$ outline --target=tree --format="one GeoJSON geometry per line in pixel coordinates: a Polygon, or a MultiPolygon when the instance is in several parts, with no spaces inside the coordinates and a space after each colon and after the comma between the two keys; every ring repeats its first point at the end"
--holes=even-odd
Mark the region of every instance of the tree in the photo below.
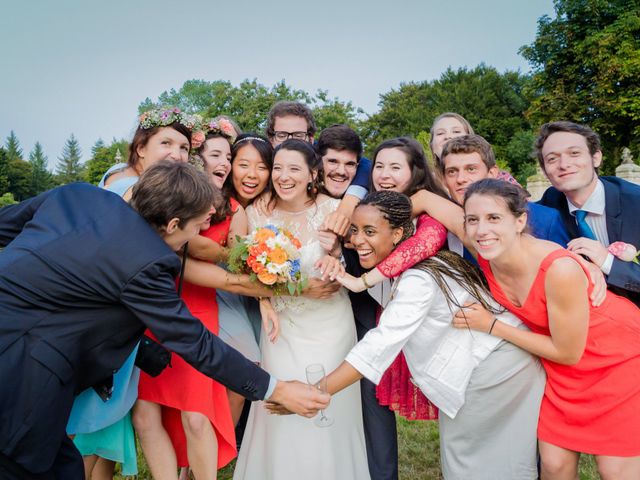
{"type": "Polygon", "coordinates": [[[154,107],[166,107],[175,106],[188,113],[198,113],[209,119],[219,115],[226,115],[235,120],[244,131],[263,132],[265,128],[267,113],[275,102],[282,100],[299,101],[310,106],[320,128],[336,123],[348,123],[355,127],[357,116],[363,112],[356,108],[349,102],[343,102],[336,98],[329,98],[327,92],[319,91],[313,96],[302,90],[292,88],[282,80],[270,88],[258,83],[256,79],[250,80],[246,79],[236,87],[229,82],[220,80],[209,82],[202,80],[189,80],[178,90],[173,89],[160,95],[156,103],[147,97],[139,106],[139,113],[154,107]]]}
{"type": "Polygon", "coordinates": [[[8,192],[9,188],[9,177],[8,179],[9,164],[7,152],[1,145],[0,148],[0,195],[8,192]]]}
{"type": "Polygon", "coordinates": [[[11,205],[17,203],[14,198],[12,194],[7,192],[2,195],[0,195],[0,208],[6,206],[11,205]]]}
{"type": "Polygon", "coordinates": [[[529,91],[534,98],[526,114],[535,126],[548,121],[563,119],[590,125],[601,136],[605,158],[602,169],[604,174],[612,174],[619,160],[622,148],[626,146],[640,153],[640,40],[640,0],[555,0],[555,18],[544,15],[538,21],[537,36],[533,43],[520,49],[520,53],[529,61],[534,71],[529,91]]]}
{"type": "Polygon", "coordinates": [[[100,138],[92,148],[92,157],[86,162],[84,176],[86,181],[97,185],[102,178],[104,174],[110,167],[116,163],[118,157],[117,152],[120,152],[120,161],[126,163],[128,158],[128,153],[129,145],[127,141],[123,139],[118,141],[114,138],[111,144],[107,146],[100,138]]]}
{"type": "Polygon", "coordinates": [[[60,184],[64,184],[82,181],[83,167],[81,163],[81,150],[78,142],[73,133],[66,142],[63,148],[62,155],[59,159],[56,171],[57,181],[60,184]]]}
{"type": "Polygon", "coordinates": [[[506,145],[517,132],[530,129],[528,123],[523,113],[530,103],[522,90],[528,81],[528,77],[516,72],[499,73],[495,68],[481,64],[472,69],[462,68],[454,71],[450,67],[436,81],[413,82],[404,84],[380,96],[379,112],[370,116],[363,124],[362,130],[369,154],[380,143],[389,138],[402,135],[418,137],[427,133],[434,118],[445,111],[452,111],[460,114],[469,120],[475,132],[483,136],[493,145],[498,159],[508,165],[505,151],[506,145]]]}
{"type": "Polygon", "coordinates": [[[16,159],[23,159],[23,153],[18,139],[13,130],[12,130],[6,140],[6,147],[7,157],[9,161],[16,159]]]}
{"type": "Polygon", "coordinates": [[[48,164],[48,160],[44,153],[40,143],[37,141],[29,155],[29,162],[31,165],[31,178],[30,195],[36,195],[51,188],[53,185],[53,177],[47,166],[48,164]]]}
{"type": "Polygon", "coordinates": [[[8,167],[8,175],[9,185],[8,192],[12,194],[16,201],[21,201],[31,197],[31,190],[32,168],[30,163],[20,158],[14,158],[9,160],[8,167]]]}

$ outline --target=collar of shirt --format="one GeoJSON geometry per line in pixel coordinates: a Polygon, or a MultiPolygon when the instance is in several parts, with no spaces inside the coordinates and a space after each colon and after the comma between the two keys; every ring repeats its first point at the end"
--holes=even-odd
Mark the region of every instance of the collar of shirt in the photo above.
{"type": "Polygon", "coordinates": [[[567,198],[568,207],[571,214],[574,215],[576,210],[583,210],[591,214],[604,215],[605,211],[605,193],[604,186],[599,178],[598,180],[595,189],[581,208],[576,206],[567,198]]]}

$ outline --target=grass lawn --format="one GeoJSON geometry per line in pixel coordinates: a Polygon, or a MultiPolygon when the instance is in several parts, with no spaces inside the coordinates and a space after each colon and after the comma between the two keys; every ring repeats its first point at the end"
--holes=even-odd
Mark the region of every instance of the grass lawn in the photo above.
{"type": "MultiPolygon", "coordinates": [[[[426,422],[418,421],[410,422],[398,417],[399,451],[399,474],[400,480],[434,480],[441,479],[439,460],[439,439],[437,422],[430,421],[426,422]]],[[[580,464],[580,480],[595,480],[599,478],[593,457],[583,454],[580,464]]],[[[144,480],[151,480],[151,476],[141,455],[139,461],[140,473],[137,479],[144,480]]],[[[218,480],[231,480],[233,475],[233,461],[230,466],[220,471],[218,476],[218,480]]],[[[124,477],[116,476],[117,480],[124,477]]]]}

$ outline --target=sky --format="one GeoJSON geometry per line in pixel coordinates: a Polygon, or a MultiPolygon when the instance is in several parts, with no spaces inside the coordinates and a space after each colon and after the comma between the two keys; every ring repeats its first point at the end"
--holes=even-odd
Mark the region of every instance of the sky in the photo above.
{"type": "Polygon", "coordinates": [[[155,100],[164,90],[179,89],[187,79],[227,80],[236,85],[246,78],[270,86],[284,79],[289,86],[315,93],[319,88],[372,114],[378,110],[379,95],[408,82],[438,79],[447,68],[474,67],[482,62],[498,69],[528,71],[530,67],[517,50],[535,39],[538,17],[553,14],[553,0],[321,0],[309,5],[291,0],[250,0],[230,2],[211,0],[55,0],[0,0],[0,139],[3,144],[12,129],[17,134],[26,158],[36,141],[40,141],[53,169],[71,132],[79,139],[85,161],[90,157],[90,149],[99,137],[108,143],[114,138],[131,138],[135,129],[138,104],[148,97],[155,100]]]}

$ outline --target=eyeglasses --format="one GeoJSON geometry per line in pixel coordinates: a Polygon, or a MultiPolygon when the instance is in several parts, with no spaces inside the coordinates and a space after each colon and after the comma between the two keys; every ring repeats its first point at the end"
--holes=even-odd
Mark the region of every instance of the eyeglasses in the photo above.
{"type": "Polygon", "coordinates": [[[309,137],[308,132],[300,131],[294,132],[276,131],[273,136],[278,141],[282,142],[291,138],[299,140],[307,141],[309,137]]]}

